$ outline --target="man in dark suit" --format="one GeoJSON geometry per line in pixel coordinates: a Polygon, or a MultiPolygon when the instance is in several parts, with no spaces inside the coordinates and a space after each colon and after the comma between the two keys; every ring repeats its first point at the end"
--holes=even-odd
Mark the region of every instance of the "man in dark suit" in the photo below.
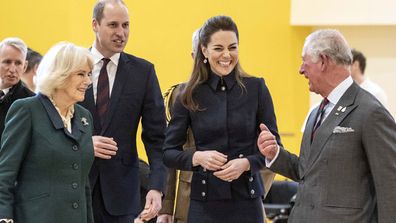
{"type": "Polygon", "coordinates": [[[302,55],[303,61],[300,71],[309,81],[309,90],[320,95],[324,98],[320,106],[314,109],[309,116],[304,133],[299,157],[278,146],[272,135],[262,123],[261,127],[262,131],[258,140],[259,149],[267,159],[267,166],[274,171],[299,182],[296,201],[288,222],[348,222],[355,223],[394,222],[396,218],[396,194],[393,190],[396,186],[396,124],[391,115],[376,98],[353,82],[350,74],[352,61],[351,51],[343,35],[335,30],[318,30],[308,36],[305,42],[302,55]]]}
{"type": "Polygon", "coordinates": [[[93,138],[96,157],[90,174],[91,185],[93,189],[93,210],[96,223],[130,223],[138,216],[142,219],[147,220],[156,216],[161,208],[161,197],[164,190],[166,178],[166,169],[162,161],[162,148],[166,123],[163,100],[153,65],[145,60],[123,52],[128,39],[129,31],[129,19],[128,10],[124,2],[120,0],[102,0],[97,2],[94,8],[92,25],[96,38],[91,50],[94,59],[93,80],[93,87],[87,91],[85,101],[81,104],[93,113],[94,123],[94,134],[93,138]],[[146,204],[143,211],[140,206],[139,167],[139,161],[136,146],[136,135],[140,119],[142,122],[142,138],[150,165],[150,174],[149,191],[146,197],[146,204]]]}
{"type": "Polygon", "coordinates": [[[17,38],[5,38],[0,44],[0,137],[4,129],[4,123],[6,115],[12,103],[16,100],[22,98],[29,97],[34,95],[34,93],[24,86],[21,80],[21,75],[25,72],[27,65],[26,57],[27,53],[27,46],[21,39],[17,38]]]}

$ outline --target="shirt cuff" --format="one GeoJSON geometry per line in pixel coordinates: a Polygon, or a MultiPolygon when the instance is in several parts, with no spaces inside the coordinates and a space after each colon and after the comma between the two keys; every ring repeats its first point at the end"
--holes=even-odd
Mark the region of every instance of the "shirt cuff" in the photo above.
{"type": "Polygon", "coordinates": [[[278,147],[277,153],[276,154],[272,160],[270,162],[266,157],[265,161],[267,169],[268,167],[269,169],[276,160],[277,159],[280,152],[280,148],[278,144],[277,148],[278,147]]]}
{"type": "Polygon", "coordinates": [[[0,222],[10,223],[14,223],[13,219],[0,219],[0,222]]]}

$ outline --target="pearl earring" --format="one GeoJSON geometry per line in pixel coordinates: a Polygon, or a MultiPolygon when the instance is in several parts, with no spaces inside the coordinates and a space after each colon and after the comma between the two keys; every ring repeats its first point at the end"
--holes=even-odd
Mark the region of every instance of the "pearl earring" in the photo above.
{"type": "Polygon", "coordinates": [[[206,65],[207,62],[207,59],[206,57],[203,61],[206,65]]]}

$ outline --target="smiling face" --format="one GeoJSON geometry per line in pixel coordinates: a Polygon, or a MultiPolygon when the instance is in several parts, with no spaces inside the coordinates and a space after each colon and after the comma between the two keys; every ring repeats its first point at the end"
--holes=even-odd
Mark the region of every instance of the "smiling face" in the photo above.
{"type": "Polygon", "coordinates": [[[207,59],[210,65],[211,71],[220,76],[224,76],[230,74],[235,67],[238,62],[238,40],[235,32],[231,31],[225,31],[221,30],[216,32],[210,37],[210,41],[207,45],[207,47],[202,46],[202,52],[207,59]]]}
{"type": "Polygon", "coordinates": [[[23,74],[26,69],[27,64],[24,56],[22,52],[16,48],[12,46],[8,45],[4,45],[2,49],[0,49],[0,85],[1,89],[9,88],[17,84],[20,80],[21,75],[23,74]]]}
{"type": "Polygon", "coordinates": [[[83,101],[85,96],[85,92],[88,88],[92,82],[91,79],[91,70],[87,63],[84,66],[69,75],[65,82],[67,84],[60,88],[56,90],[56,94],[58,94],[58,98],[62,98],[66,104],[73,105],[74,103],[83,101]]]}
{"type": "Polygon", "coordinates": [[[311,56],[306,54],[304,54],[302,58],[302,63],[300,68],[299,73],[305,76],[309,81],[309,90],[312,92],[319,94],[321,93],[322,85],[323,81],[324,81],[321,74],[321,66],[320,59],[316,62],[313,61],[311,56]]]}
{"type": "Polygon", "coordinates": [[[93,20],[93,29],[96,34],[95,47],[104,57],[109,58],[115,54],[123,51],[127,43],[129,35],[129,17],[127,8],[121,3],[107,3],[104,8],[103,13],[103,17],[101,21],[93,20]]]}

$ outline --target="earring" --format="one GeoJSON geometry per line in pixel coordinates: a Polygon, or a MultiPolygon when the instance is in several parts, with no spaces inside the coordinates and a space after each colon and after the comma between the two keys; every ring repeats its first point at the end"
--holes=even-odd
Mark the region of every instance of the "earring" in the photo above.
{"type": "Polygon", "coordinates": [[[206,57],[203,61],[203,63],[205,63],[206,65],[207,61],[207,59],[206,57]]]}

